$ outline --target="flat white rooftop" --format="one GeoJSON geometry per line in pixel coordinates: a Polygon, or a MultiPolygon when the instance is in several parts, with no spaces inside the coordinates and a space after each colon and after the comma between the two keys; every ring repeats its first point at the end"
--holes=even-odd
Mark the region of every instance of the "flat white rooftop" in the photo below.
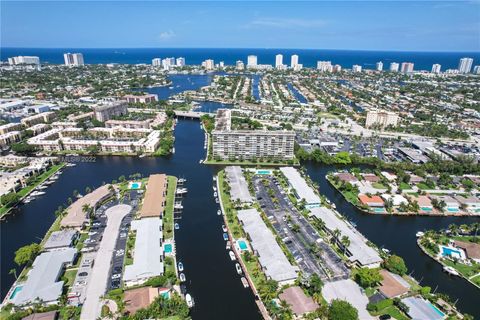
{"type": "Polygon", "coordinates": [[[242,171],[241,167],[237,166],[229,166],[225,168],[225,172],[231,189],[231,199],[234,201],[238,199],[242,202],[252,202],[253,198],[250,194],[247,183],[242,171]]]}
{"type": "Polygon", "coordinates": [[[326,228],[332,231],[338,229],[341,233],[340,237],[347,236],[351,242],[347,250],[352,254],[348,259],[353,262],[358,261],[362,266],[366,266],[378,264],[383,261],[375,249],[367,245],[366,239],[355,229],[338,216],[331,210],[325,207],[320,207],[318,208],[311,208],[310,211],[312,215],[321,220],[324,221],[326,228]]]}
{"type": "Polygon", "coordinates": [[[252,248],[258,252],[260,263],[266,275],[272,279],[279,282],[294,280],[297,276],[298,267],[292,266],[281,249],[271,231],[264,222],[256,209],[238,210],[238,219],[242,222],[244,230],[249,234],[252,248]]]}
{"type": "Polygon", "coordinates": [[[295,191],[299,199],[305,199],[307,205],[311,205],[320,204],[320,198],[308,184],[298,171],[292,167],[282,167],[280,169],[284,176],[288,179],[289,183],[295,191]]]}
{"type": "Polygon", "coordinates": [[[163,261],[162,263],[163,250],[161,245],[162,233],[161,227],[162,225],[162,220],[156,216],[151,218],[144,218],[140,220],[135,220],[131,222],[131,229],[136,231],[136,235],[134,251],[133,264],[126,266],[124,277],[123,276],[124,281],[137,281],[163,274],[163,261]]]}

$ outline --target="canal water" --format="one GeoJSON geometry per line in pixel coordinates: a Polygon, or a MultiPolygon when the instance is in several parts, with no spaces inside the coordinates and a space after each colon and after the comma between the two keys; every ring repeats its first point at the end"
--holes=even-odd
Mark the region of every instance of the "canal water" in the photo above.
{"type": "Polygon", "coordinates": [[[95,188],[122,175],[128,176],[134,173],[140,173],[144,176],[154,173],[165,173],[187,179],[188,194],[183,201],[184,208],[182,217],[179,221],[180,227],[175,236],[178,260],[183,262],[187,281],[187,290],[195,299],[196,305],[192,310],[193,319],[261,319],[251,290],[244,288],[225,247],[221,227],[223,220],[216,212],[219,208],[213,197],[213,178],[217,168],[200,164],[199,160],[204,158],[204,135],[197,120],[180,120],[176,128],[175,154],[168,158],[97,157],[95,162],[87,163],[79,163],[74,167],[67,168],[57,181],[47,189],[44,196],[20,208],[18,213],[10,217],[0,225],[1,231],[1,261],[2,299],[15,279],[9,274],[9,270],[15,267],[13,262],[14,252],[17,248],[41,239],[55,219],[54,212],[58,206],[64,204],[75,189],[84,194],[85,187],[95,188]]]}
{"type": "MultiPolygon", "coordinates": [[[[24,245],[40,241],[54,220],[54,212],[60,205],[64,205],[75,189],[84,194],[85,187],[95,188],[122,175],[128,176],[134,173],[149,174],[162,172],[187,179],[188,194],[183,203],[184,209],[180,225],[175,237],[178,259],[184,263],[188,290],[197,302],[192,314],[194,319],[261,319],[250,289],[244,289],[225,248],[221,230],[222,220],[216,213],[218,206],[213,200],[212,178],[218,169],[198,163],[205,157],[203,132],[198,121],[190,120],[180,120],[175,130],[175,154],[163,158],[97,157],[95,162],[79,163],[74,167],[66,168],[58,180],[46,190],[45,195],[19,208],[18,212],[0,224],[1,274],[1,294],[2,300],[15,278],[8,271],[15,267],[13,260],[15,250],[24,245]]],[[[335,167],[306,163],[307,173],[320,185],[320,191],[335,203],[339,212],[356,222],[359,230],[376,245],[382,246],[403,257],[415,277],[424,285],[428,285],[450,295],[454,300],[459,299],[457,306],[463,311],[480,318],[478,303],[480,299],[480,291],[462,279],[450,277],[443,273],[440,265],[423,254],[418,248],[415,241],[415,232],[424,230],[445,228],[451,223],[469,223],[480,220],[475,218],[395,217],[376,216],[364,214],[353,207],[326,181],[325,174],[335,167]]],[[[211,82],[212,75],[195,76],[175,75],[170,77],[173,82],[172,87],[152,88],[147,91],[159,94],[162,99],[186,89],[194,90],[211,82]]],[[[211,110],[222,105],[202,103],[202,111],[211,110]]]]}
{"type": "Polygon", "coordinates": [[[441,265],[426,255],[417,247],[415,235],[417,231],[423,231],[431,229],[436,230],[447,228],[449,224],[467,224],[480,221],[480,218],[470,217],[407,217],[375,215],[363,213],[345,200],[341,194],[329,184],[325,178],[326,174],[339,168],[348,169],[344,166],[340,167],[320,165],[313,163],[305,163],[307,174],[319,185],[320,193],[324,195],[335,204],[338,211],[357,225],[357,229],[371,241],[378,246],[388,249],[393,253],[403,257],[412,275],[424,286],[429,286],[435,291],[448,294],[454,301],[458,299],[457,306],[460,311],[473,315],[476,319],[480,319],[480,290],[461,278],[457,277],[452,277],[443,272],[441,265]]]}

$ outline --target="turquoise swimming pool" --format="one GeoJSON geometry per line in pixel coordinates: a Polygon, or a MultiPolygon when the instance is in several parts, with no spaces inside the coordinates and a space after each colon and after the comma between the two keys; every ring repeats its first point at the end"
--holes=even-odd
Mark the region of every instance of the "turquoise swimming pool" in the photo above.
{"type": "Polygon", "coordinates": [[[237,241],[238,247],[242,250],[248,250],[248,248],[247,243],[243,240],[239,240],[237,241]]]}
{"type": "Polygon", "coordinates": [[[271,170],[258,170],[257,169],[256,174],[263,175],[267,175],[271,174],[271,170]]]}
{"type": "Polygon", "coordinates": [[[421,209],[420,207],[421,211],[425,211],[428,212],[432,211],[432,208],[428,207],[421,207],[421,209]]]}
{"type": "Polygon", "coordinates": [[[437,308],[437,307],[430,303],[430,307],[441,317],[443,318],[446,315],[441,311],[437,308]]]}
{"type": "Polygon", "coordinates": [[[160,294],[163,298],[168,299],[170,298],[170,292],[167,291],[165,292],[160,293],[160,294]]]}
{"type": "Polygon", "coordinates": [[[172,253],[173,249],[173,248],[172,244],[165,244],[164,247],[164,252],[167,253],[172,253]]]}
{"type": "Polygon", "coordinates": [[[385,212],[385,210],[382,206],[382,208],[373,208],[373,211],[376,213],[381,213],[385,212]]]}
{"type": "Polygon", "coordinates": [[[130,185],[130,189],[137,190],[135,189],[140,189],[141,187],[141,182],[131,182],[130,185]]]}
{"type": "Polygon", "coordinates": [[[10,299],[14,299],[17,294],[21,291],[23,287],[21,286],[17,286],[13,291],[9,298],[10,299]]]}
{"type": "Polygon", "coordinates": [[[459,209],[454,207],[451,207],[447,208],[447,211],[452,212],[458,212],[459,210],[459,209]]]}
{"type": "Polygon", "coordinates": [[[449,247],[442,246],[442,255],[444,256],[459,257],[461,256],[461,252],[458,250],[451,248],[447,248],[449,247]]]}

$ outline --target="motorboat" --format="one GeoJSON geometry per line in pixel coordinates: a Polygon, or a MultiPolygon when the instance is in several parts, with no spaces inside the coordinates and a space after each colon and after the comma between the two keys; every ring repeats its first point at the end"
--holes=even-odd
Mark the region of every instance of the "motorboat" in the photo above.
{"type": "Polygon", "coordinates": [[[217,198],[215,198],[216,203],[219,203],[219,199],[217,198]]]}
{"type": "Polygon", "coordinates": [[[226,246],[226,250],[230,250],[231,248],[231,242],[229,241],[227,241],[226,246]]]}
{"type": "Polygon", "coordinates": [[[233,261],[237,260],[236,259],[236,257],[233,251],[230,250],[229,253],[230,259],[233,261]]]}
{"type": "Polygon", "coordinates": [[[214,197],[217,197],[218,193],[217,195],[217,192],[214,192],[214,197]]]}
{"type": "Polygon", "coordinates": [[[181,282],[185,282],[186,281],[186,277],[184,273],[180,273],[179,277],[181,282]]]}
{"type": "Polygon", "coordinates": [[[222,228],[223,232],[227,232],[228,231],[226,226],[224,225],[222,225],[222,228]]]}
{"type": "Polygon", "coordinates": [[[443,269],[446,272],[451,275],[459,276],[458,270],[457,272],[453,267],[448,266],[444,266],[443,269]]]}
{"type": "Polygon", "coordinates": [[[248,288],[249,286],[248,282],[245,277],[242,277],[241,280],[244,287],[244,288],[248,288]]]}
{"type": "Polygon", "coordinates": [[[417,238],[422,237],[424,236],[424,232],[418,231],[416,234],[416,236],[417,238]]]}
{"type": "Polygon", "coordinates": [[[236,263],[235,265],[237,273],[240,275],[243,274],[242,268],[241,267],[239,263],[236,263]]]}
{"type": "Polygon", "coordinates": [[[221,215],[221,213],[222,213],[220,209],[218,210],[217,211],[217,215],[221,215]]]}
{"type": "Polygon", "coordinates": [[[175,230],[178,230],[180,227],[178,223],[175,223],[174,226],[175,230]]]}
{"type": "Polygon", "coordinates": [[[189,308],[192,308],[194,305],[194,301],[190,294],[187,293],[185,296],[186,302],[189,308]]]}
{"type": "Polygon", "coordinates": [[[182,271],[183,273],[184,267],[182,262],[178,262],[178,269],[181,273],[182,271]]]}
{"type": "Polygon", "coordinates": [[[229,237],[227,233],[223,233],[223,237],[225,241],[228,241],[229,239],[229,237]]]}

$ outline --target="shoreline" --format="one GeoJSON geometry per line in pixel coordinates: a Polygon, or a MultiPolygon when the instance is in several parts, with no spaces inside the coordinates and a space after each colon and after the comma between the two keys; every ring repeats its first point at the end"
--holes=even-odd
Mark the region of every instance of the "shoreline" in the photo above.
{"type": "Polygon", "coordinates": [[[442,214],[429,213],[411,212],[400,212],[396,211],[388,212],[387,211],[381,212],[374,212],[365,209],[359,206],[351,201],[345,196],[343,192],[338,189],[338,188],[331,180],[327,175],[325,178],[331,185],[334,189],[342,195],[343,199],[352,205],[358,210],[365,214],[385,216],[417,216],[440,217],[480,217],[480,215],[471,214],[467,212],[463,211],[454,213],[443,212],[442,214]]]}

